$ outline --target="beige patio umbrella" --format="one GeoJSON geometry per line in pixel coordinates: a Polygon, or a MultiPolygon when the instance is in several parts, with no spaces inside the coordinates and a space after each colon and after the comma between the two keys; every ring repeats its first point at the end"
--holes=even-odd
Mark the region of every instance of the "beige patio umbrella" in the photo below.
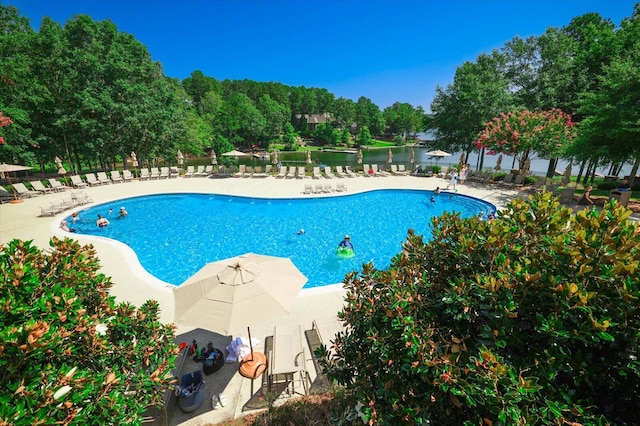
{"type": "Polygon", "coordinates": [[[306,161],[307,164],[311,164],[312,163],[311,156],[311,151],[309,150],[307,150],[307,154],[306,161]]]}
{"type": "Polygon", "coordinates": [[[217,165],[217,157],[214,149],[211,149],[210,156],[210,160],[212,165],[217,165]]]}
{"type": "Polygon", "coordinates": [[[426,153],[426,155],[437,158],[436,159],[436,166],[441,158],[450,156],[452,155],[448,153],[441,150],[434,150],[426,153]]]}
{"type": "Polygon", "coordinates": [[[413,148],[411,150],[410,157],[410,161],[409,159],[410,164],[414,164],[415,162],[415,152],[413,148]]]}
{"type": "Polygon", "coordinates": [[[465,160],[466,160],[465,153],[462,153],[459,160],[459,166],[461,167],[466,163],[465,160]]]}
{"type": "Polygon", "coordinates": [[[567,185],[570,181],[571,180],[572,168],[572,163],[570,162],[567,166],[563,175],[561,182],[563,185],[567,185]]]}
{"type": "Polygon", "coordinates": [[[498,158],[495,166],[494,169],[499,171],[500,169],[501,171],[501,165],[503,157],[501,153],[498,158]]]}
{"type": "Polygon", "coordinates": [[[308,279],[297,269],[290,259],[249,253],[225,260],[209,263],[174,290],[175,322],[205,329],[227,335],[241,334],[248,325],[288,313],[293,305],[300,291],[308,279]]]}
{"type": "Polygon", "coordinates": [[[391,164],[393,160],[393,153],[391,149],[389,149],[388,152],[387,160],[387,164],[391,164]]]}
{"type": "Polygon", "coordinates": [[[246,153],[245,153],[234,149],[234,150],[221,154],[223,156],[244,157],[251,155],[246,153]]]}
{"type": "Polygon", "coordinates": [[[277,165],[278,163],[278,151],[275,149],[274,149],[272,154],[271,161],[272,165],[277,165]]]}
{"type": "Polygon", "coordinates": [[[184,163],[184,156],[180,149],[178,149],[177,154],[177,162],[179,166],[182,166],[184,163]]]}
{"type": "MultiPolygon", "coordinates": [[[[31,170],[31,167],[2,163],[0,166],[0,177],[3,178],[7,177],[10,187],[12,183],[10,174],[11,172],[31,170]]],[[[14,195],[14,199],[10,202],[14,204],[16,203],[20,203],[24,200],[19,199],[16,193],[14,188],[12,186],[12,189],[14,195]]]]}

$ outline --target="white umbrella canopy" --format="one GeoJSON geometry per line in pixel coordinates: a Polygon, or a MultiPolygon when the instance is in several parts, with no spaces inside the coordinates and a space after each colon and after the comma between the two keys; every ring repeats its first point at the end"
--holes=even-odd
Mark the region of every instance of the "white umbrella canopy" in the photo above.
{"type": "Polygon", "coordinates": [[[300,291],[308,279],[297,269],[290,259],[249,253],[244,255],[208,264],[174,290],[175,322],[208,330],[226,335],[241,334],[248,325],[288,313],[293,305],[300,291]]]}
{"type": "Polygon", "coordinates": [[[222,154],[220,155],[225,156],[242,157],[249,156],[250,154],[245,153],[234,149],[234,150],[222,154]]]}
{"type": "Polygon", "coordinates": [[[22,171],[31,170],[31,167],[24,166],[11,164],[1,163],[0,166],[0,174],[2,178],[5,178],[5,173],[7,173],[7,176],[9,180],[10,185],[11,183],[9,173],[18,171],[22,171]]]}
{"type": "Polygon", "coordinates": [[[447,157],[452,155],[448,153],[441,150],[434,150],[426,153],[426,155],[434,157],[447,157]]]}

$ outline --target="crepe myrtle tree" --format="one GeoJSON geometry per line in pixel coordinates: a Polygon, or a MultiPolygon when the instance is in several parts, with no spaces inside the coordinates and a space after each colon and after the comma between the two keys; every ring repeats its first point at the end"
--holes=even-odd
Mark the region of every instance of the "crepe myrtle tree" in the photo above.
{"type": "Polygon", "coordinates": [[[490,155],[499,153],[513,156],[517,158],[519,163],[519,170],[523,168],[536,152],[538,157],[545,158],[554,158],[560,156],[563,150],[573,139],[576,135],[576,129],[570,115],[558,109],[543,111],[537,109],[533,111],[526,110],[504,113],[486,123],[485,128],[478,134],[476,144],[478,149],[486,148],[490,155]]]}
{"type": "Polygon", "coordinates": [[[171,387],[174,380],[170,374],[177,353],[173,325],[164,325],[158,322],[159,304],[150,300],[137,309],[128,303],[116,304],[108,292],[112,285],[109,278],[98,272],[99,264],[93,246],[82,246],[70,239],[54,239],[50,241],[50,250],[40,250],[28,242],[14,240],[0,247],[0,273],[2,277],[0,292],[0,424],[141,424],[141,417],[147,406],[163,404],[163,391],[171,387]]]}
{"type": "Polygon", "coordinates": [[[574,214],[548,192],[513,201],[492,220],[462,219],[458,213],[447,213],[432,220],[432,236],[428,241],[410,232],[401,253],[394,257],[388,270],[376,270],[371,263],[345,277],[346,303],[339,316],[348,330],[335,338],[331,357],[326,354],[321,363],[328,376],[351,390],[363,406],[360,410],[370,424],[505,425],[544,424],[636,424],[640,377],[640,227],[627,220],[632,213],[612,200],[601,210],[583,210],[574,214]]]}

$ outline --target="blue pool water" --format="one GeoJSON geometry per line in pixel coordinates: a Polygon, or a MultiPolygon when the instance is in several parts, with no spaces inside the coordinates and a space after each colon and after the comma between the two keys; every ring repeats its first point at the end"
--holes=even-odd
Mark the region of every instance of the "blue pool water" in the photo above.
{"type": "Polygon", "coordinates": [[[80,212],[80,220],[71,226],[79,233],[111,238],[130,246],[137,255],[142,266],[151,274],[163,281],[176,285],[182,283],[207,263],[251,252],[259,254],[287,257],[309,278],[306,288],[342,282],[347,273],[360,269],[363,263],[372,261],[379,270],[388,267],[393,256],[400,252],[409,228],[413,228],[419,234],[431,235],[430,218],[446,211],[459,211],[464,218],[476,215],[482,211],[486,216],[496,208],[490,203],[463,195],[414,190],[378,190],[363,193],[336,197],[289,199],[268,199],[209,194],[167,194],[130,198],[89,208],[80,212]],[[336,247],[345,234],[349,234],[355,249],[355,257],[347,259],[336,257],[336,247]],[[98,213],[110,219],[111,225],[99,229],[95,223],[98,213]],[[123,205],[129,213],[125,218],[118,218],[118,210],[123,205]],[[302,236],[295,233],[302,228],[306,231],[302,236]],[[436,203],[430,201],[432,195],[436,203]]]}

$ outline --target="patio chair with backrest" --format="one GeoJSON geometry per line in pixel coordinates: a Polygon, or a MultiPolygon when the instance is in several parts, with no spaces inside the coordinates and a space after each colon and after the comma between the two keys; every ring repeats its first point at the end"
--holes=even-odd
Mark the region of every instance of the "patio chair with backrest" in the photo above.
{"type": "Polygon", "coordinates": [[[85,173],[85,178],[88,184],[91,186],[101,185],[102,184],[93,173],[87,173],[86,175],[85,173]]]}
{"type": "Polygon", "coordinates": [[[336,178],[336,176],[332,173],[331,168],[330,166],[325,166],[324,169],[325,177],[329,178],[330,179],[336,178]]]}
{"type": "Polygon", "coordinates": [[[84,181],[82,179],[80,175],[74,175],[70,177],[73,187],[79,188],[86,187],[89,185],[84,181]]]}
{"type": "Polygon", "coordinates": [[[239,166],[238,171],[233,174],[233,177],[239,178],[244,176],[243,175],[246,173],[246,166],[242,164],[240,165],[239,166]]]}
{"type": "Polygon", "coordinates": [[[306,177],[306,173],[305,168],[304,166],[299,166],[296,178],[301,179],[305,178],[306,177]]]}
{"type": "Polygon", "coordinates": [[[23,183],[12,183],[13,187],[20,197],[24,197],[28,198],[33,197],[38,195],[40,194],[36,191],[31,190],[26,187],[23,183]]]}
{"type": "Polygon", "coordinates": [[[140,171],[140,180],[149,180],[151,176],[150,177],[149,170],[146,168],[141,168],[140,171]]]}
{"type": "Polygon", "coordinates": [[[111,179],[107,176],[106,172],[97,172],[97,177],[98,181],[102,184],[109,184],[111,183],[111,179]]]}
{"type": "Polygon", "coordinates": [[[63,191],[69,188],[65,185],[64,185],[59,181],[55,178],[48,178],[50,185],[56,192],[63,191]]]}
{"type": "Polygon", "coordinates": [[[186,173],[185,171],[184,176],[185,178],[189,178],[195,176],[195,166],[191,165],[188,165],[187,168],[186,173]]]}
{"type": "Polygon", "coordinates": [[[281,166],[279,171],[277,175],[276,174],[276,178],[285,178],[285,177],[287,173],[287,167],[285,166],[281,166]]]}
{"type": "Polygon", "coordinates": [[[170,171],[169,167],[161,167],[160,171],[160,175],[159,178],[165,179],[169,179],[170,175],[170,171]]]}
{"type": "Polygon", "coordinates": [[[121,176],[119,171],[117,170],[112,170],[111,173],[111,180],[115,183],[120,183],[124,182],[123,178],[121,176]]]}
{"type": "Polygon", "coordinates": [[[130,170],[125,169],[122,173],[122,178],[124,182],[133,181],[134,177],[130,170]]]}
{"type": "Polygon", "coordinates": [[[340,165],[339,165],[335,167],[336,171],[335,175],[336,174],[339,178],[341,178],[347,177],[347,174],[343,171],[343,167],[340,165]]]}
{"type": "Polygon", "coordinates": [[[158,167],[151,167],[150,170],[150,179],[156,179],[156,180],[160,178],[160,172],[158,167]]]}
{"type": "Polygon", "coordinates": [[[286,179],[295,178],[297,169],[295,166],[289,166],[288,171],[287,175],[286,173],[286,179]]]}
{"type": "Polygon", "coordinates": [[[195,172],[195,176],[200,177],[205,177],[206,175],[205,170],[205,166],[203,165],[199,165],[198,167],[197,165],[197,169],[195,172]]]}
{"type": "Polygon", "coordinates": [[[41,181],[37,180],[35,181],[31,181],[30,183],[33,189],[40,193],[44,194],[52,192],[54,192],[54,188],[49,187],[45,187],[43,183],[41,181]]]}
{"type": "Polygon", "coordinates": [[[284,324],[274,327],[272,348],[268,355],[268,391],[270,392],[281,386],[285,386],[285,391],[289,396],[299,392],[305,396],[308,392],[308,373],[306,370],[306,353],[304,347],[302,333],[299,324],[284,324]],[[297,389],[302,386],[301,392],[297,389]]]}
{"type": "Polygon", "coordinates": [[[314,179],[318,179],[322,178],[321,174],[320,173],[320,168],[319,166],[315,166],[313,167],[312,178],[314,179]]]}

